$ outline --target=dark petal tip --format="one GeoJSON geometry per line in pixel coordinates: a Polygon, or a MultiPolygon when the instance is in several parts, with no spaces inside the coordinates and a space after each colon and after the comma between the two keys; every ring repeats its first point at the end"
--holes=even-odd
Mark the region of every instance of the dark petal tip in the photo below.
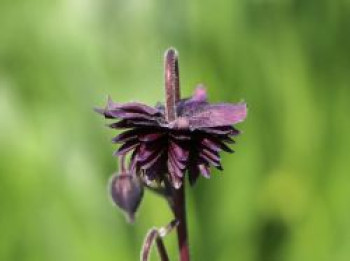
{"type": "Polygon", "coordinates": [[[133,123],[132,125],[129,121],[125,120],[120,120],[122,121],[115,122],[111,124],[107,124],[107,128],[108,127],[116,129],[122,129],[129,128],[133,127],[133,123]]]}
{"type": "Polygon", "coordinates": [[[233,153],[234,151],[232,149],[222,142],[221,145],[222,150],[229,153],[233,153]]]}
{"type": "Polygon", "coordinates": [[[228,136],[224,137],[223,136],[222,141],[223,141],[229,144],[235,144],[236,143],[233,139],[228,136]]]}
{"type": "Polygon", "coordinates": [[[217,165],[219,166],[215,166],[218,170],[223,171],[223,169],[222,165],[217,165]]]}
{"type": "Polygon", "coordinates": [[[115,152],[114,153],[115,156],[119,156],[124,155],[131,151],[132,150],[137,146],[139,145],[139,143],[137,139],[133,139],[126,142],[115,152]]]}

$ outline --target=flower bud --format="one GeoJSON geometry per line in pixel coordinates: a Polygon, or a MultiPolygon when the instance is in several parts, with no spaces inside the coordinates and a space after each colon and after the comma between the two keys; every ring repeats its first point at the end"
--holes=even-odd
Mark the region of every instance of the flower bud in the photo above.
{"type": "Polygon", "coordinates": [[[113,175],[110,181],[109,188],[110,186],[110,194],[113,201],[120,209],[124,211],[127,216],[128,222],[133,223],[134,221],[135,214],[138,208],[143,196],[143,192],[144,192],[142,183],[136,175],[132,175],[128,173],[123,173],[121,174],[117,174],[113,175]]]}

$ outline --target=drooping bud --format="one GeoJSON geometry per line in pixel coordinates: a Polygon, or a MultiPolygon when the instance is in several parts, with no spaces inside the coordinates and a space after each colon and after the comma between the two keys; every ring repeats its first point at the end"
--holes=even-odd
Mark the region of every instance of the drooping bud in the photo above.
{"type": "Polygon", "coordinates": [[[141,182],[137,176],[126,173],[118,174],[113,175],[110,181],[109,188],[110,186],[110,194],[113,201],[122,211],[126,214],[128,222],[133,223],[134,221],[135,214],[143,197],[143,193],[144,191],[143,186],[141,182]]]}

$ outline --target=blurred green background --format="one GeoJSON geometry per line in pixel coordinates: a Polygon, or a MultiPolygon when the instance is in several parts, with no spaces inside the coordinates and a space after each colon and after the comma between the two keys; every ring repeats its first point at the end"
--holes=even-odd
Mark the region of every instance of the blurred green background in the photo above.
{"type": "MultiPolygon", "coordinates": [[[[237,152],[233,155],[223,155],[224,173],[215,171],[211,180],[201,179],[194,188],[187,190],[190,241],[193,260],[286,261],[350,261],[350,122],[350,0],[221,0],[217,1],[105,0],[1,0],[0,5],[0,260],[47,261],[96,261],[138,260],[140,246],[149,227],[165,225],[172,217],[165,202],[150,193],[146,194],[134,226],[126,224],[123,216],[111,205],[106,192],[107,179],[117,168],[117,160],[111,156],[115,148],[110,142],[114,132],[104,127],[106,121],[92,111],[93,106],[104,106],[108,93],[117,101],[137,100],[150,104],[163,100],[163,52],[170,46],[176,47],[180,54],[180,71],[183,96],[189,96],[197,83],[206,84],[211,102],[236,102],[243,99],[249,103],[248,120],[236,127],[244,131],[234,148],[237,152]]],[[[165,239],[173,260],[177,259],[175,234],[165,239]]],[[[154,251],[152,260],[158,260],[154,251]]]]}

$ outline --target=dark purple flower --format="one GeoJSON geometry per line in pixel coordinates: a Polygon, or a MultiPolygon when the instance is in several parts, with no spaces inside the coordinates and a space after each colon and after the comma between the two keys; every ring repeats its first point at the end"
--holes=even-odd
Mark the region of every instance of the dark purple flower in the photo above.
{"type": "Polygon", "coordinates": [[[154,107],[135,102],[121,104],[115,103],[109,99],[105,109],[97,109],[107,118],[120,120],[109,125],[112,128],[124,130],[111,141],[122,144],[115,154],[117,156],[124,156],[130,152],[129,172],[139,174],[145,181],[169,181],[176,189],[181,186],[183,176],[188,170],[190,184],[194,184],[200,174],[205,177],[210,178],[210,165],[222,170],[219,151],[234,152],[226,145],[234,142],[232,138],[240,133],[232,125],[243,121],[247,113],[246,103],[233,104],[225,103],[212,104],[208,103],[205,89],[199,86],[191,98],[180,100],[176,105],[177,119],[170,122],[166,121],[164,105],[159,104],[154,107]]]}

